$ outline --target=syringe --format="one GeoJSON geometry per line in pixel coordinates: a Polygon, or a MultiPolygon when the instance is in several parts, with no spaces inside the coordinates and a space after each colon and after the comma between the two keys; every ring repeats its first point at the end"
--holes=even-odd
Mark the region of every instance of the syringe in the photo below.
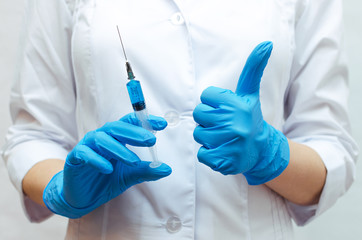
{"type": "MultiPolygon", "coordinates": [[[[129,81],[127,84],[127,88],[129,95],[135,114],[137,118],[140,122],[142,127],[147,130],[152,131],[150,132],[155,133],[149,121],[148,120],[149,118],[141,86],[140,82],[137,79],[136,81],[130,63],[128,62],[123,43],[119,30],[117,25],[117,29],[126,63],[126,68],[129,81]]],[[[150,167],[155,168],[163,164],[158,159],[156,146],[154,145],[150,147],[149,146],[149,150],[153,161],[150,163],[150,167]]]]}

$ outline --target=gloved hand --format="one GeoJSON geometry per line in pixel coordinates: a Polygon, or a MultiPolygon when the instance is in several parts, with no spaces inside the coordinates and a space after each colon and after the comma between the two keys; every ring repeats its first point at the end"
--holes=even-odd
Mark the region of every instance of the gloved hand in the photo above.
{"type": "MultiPolygon", "coordinates": [[[[156,168],[149,167],[149,162],[141,161],[136,154],[126,148],[125,144],[147,147],[155,144],[156,140],[155,136],[150,132],[138,126],[138,121],[133,114],[128,114],[118,121],[108,123],[96,130],[87,133],[68,155],[65,163],[64,170],[56,174],[47,185],[43,193],[43,200],[47,207],[54,213],[65,216],[69,218],[78,218],[92,211],[101,205],[116,197],[133,185],[146,181],[153,181],[167,176],[171,173],[171,169],[168,165],[164,164],[156,168]]],[[[151,115],[149,120],[154,130],[161,130],[165,128],[167,123],[163,118],[157,117],[151,115]]]]}
{"type": "Polygon", "coordinates": [[[193,113],[194,120],[199,124],[194,131],[194,139],[203,146],[199,149],[198,156],[199,161],[205,164],[214,170],[220,172],[225,175],[243,173],[250,185],[255,185],[262,184],[280,175],[287,166],[289,162],[289,147],[287,139],[283,134],[264,121],[261,110],[259,95],[260,81],[272,50],[272,42],[263,42],[256,47],[249,57],[240,76],[235,93],[229,90],[214,87],[210,87],[203,91],[201,98],[202,103],[197,106],[193,113]]]}

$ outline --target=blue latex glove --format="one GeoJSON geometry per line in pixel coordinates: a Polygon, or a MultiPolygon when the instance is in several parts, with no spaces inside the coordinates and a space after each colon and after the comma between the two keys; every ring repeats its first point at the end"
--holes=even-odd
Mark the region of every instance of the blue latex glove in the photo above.
{"type": "MultiPolygon", "coordinates": [[[[96,130],[88,133],[83,138],[68,155],[65,163],[64,170],[56,174],[48,184],[43,193],[43,199],[47,207],[54,213],[65,216],[69,218],[78,218],[92,211],[101,205],[116,197],[133,185],[146,181],[153,181],[167,176],[171,173],[171,169],[168,165],[164,164],[156,168],[149,167],[150,162],[141,161],[136,154],[126,148],[125,144],[147,147],[155,144],[156,140],[155,136],[150,132],[138,126],[138,121],[133,114],[128,114],[119,121],[111,122],[96,130]]],[[[167,126],[167,122],[163,118],[157,117],[151,115],[149,120],[154,130],[162,130],[167,126]]]]}
{"type": "Polygon", "coordinates": [[[289,162],[289,147],[287,139],[283,134],[264,121],[261,110],[259,95],[260,81],[272,50],[272,42],[263,42],[256,47],[249,57],[240,76],[236,91],[235,93],[229,90],[214,87],[210,87],[203,91],[201,98],[202,103],[197,106],[193,113],[195,121],[199,124],[194,131],[194,139],[203,146],[199,149],[198,156],[199,161],[205,164],[214,170],[220,172],[225,175],[243,173],[250,185],[255,185],[262,184],[280,175],[287,166],[289,162]]]}

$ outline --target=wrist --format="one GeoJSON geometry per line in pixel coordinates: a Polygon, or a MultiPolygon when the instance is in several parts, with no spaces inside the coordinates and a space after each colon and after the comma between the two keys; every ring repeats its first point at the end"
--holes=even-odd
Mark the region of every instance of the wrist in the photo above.
{"type": "Polygon", "coordinates": [[[290,157],[290,153],[288,141],[285,135],[281,132],[270,125],[264,121],[264,130],[262,134],[267,136],[263,139],[264,145],[261,149],[263,149],[259,155],[259,159],[256,165],[248,171],[244,173],[249,185],[258,185],[263,184],[279,176],[288,166],[290,157]]]}
{"type": "Polygon", "coordinates": [[[68,218],[74,219],[79,218],[93,210],[94,209],[80,209],[72,207],[63,197],[63,171],[61,171],[56,174],[53,177],[44,190],[43,195],[43,200],[47,208],[54,213],[68,218]]]}

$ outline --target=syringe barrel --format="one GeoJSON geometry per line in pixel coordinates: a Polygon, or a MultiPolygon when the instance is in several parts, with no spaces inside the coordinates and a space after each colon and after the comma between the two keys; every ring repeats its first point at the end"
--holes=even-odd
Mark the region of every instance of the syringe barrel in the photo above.
{"type": "Polygon", "coordinates": [[[135,111],[135,114],[138,120],[140,121],[141,127],[147,130],[153,132],[151,133],[155,133],[155,132],[152,127],[149,121],[148,122],[149,117],[148,112],[146,108],[143,108],[145,109],[139,111],[135,111]]]}
{"type": "MultiPolygon", "coordinates": [[[[129,95],[136,117],[140,122],[140,126],[145,129],[152,132],[153,133],[155,133],[149,121],[148,122],[149,116],[146,107],[143,94],[140,83],[138,80],[131,79],[127,84],[127,87],[129,95]]],[[[161,165],[162,164],[158,159],[156,147],[154,144],[153,146],[149,147],[150,154],[153,161],[150,163],[150,167],[155,168],[161,165]]]]}

